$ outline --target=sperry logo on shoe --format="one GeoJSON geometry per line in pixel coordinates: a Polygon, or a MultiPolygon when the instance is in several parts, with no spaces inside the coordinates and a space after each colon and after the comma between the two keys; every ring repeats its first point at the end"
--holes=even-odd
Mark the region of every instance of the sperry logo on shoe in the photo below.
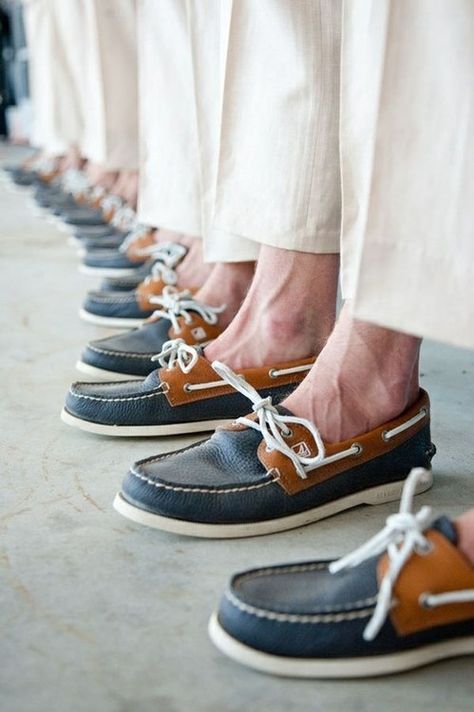
{"type": "Polygon", "coordinates": [[[311,453],[307,445],[304,441],[303,441],[296,444],[292,447],[293,450],[298,456],[303,457],[307,457],[311,455],[311,453]]]}
{"type": "Polygon", "coordinates": [[[197,327],[191,330],[191,332],[192,336],[197,340],[203,340],[207,335],[205,330],[201,327],[197,327]]]}

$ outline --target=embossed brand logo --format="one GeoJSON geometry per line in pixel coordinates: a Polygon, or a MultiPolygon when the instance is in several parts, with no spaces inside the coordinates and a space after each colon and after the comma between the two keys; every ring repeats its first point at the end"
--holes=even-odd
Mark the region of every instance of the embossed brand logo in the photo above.
{"type": "Polygon", "coordinates": [[[307,457],[311,454],[307,444],[303,441],[296,444],[292,447],[293,450],[298,456],[303,457],[307,457]]]}

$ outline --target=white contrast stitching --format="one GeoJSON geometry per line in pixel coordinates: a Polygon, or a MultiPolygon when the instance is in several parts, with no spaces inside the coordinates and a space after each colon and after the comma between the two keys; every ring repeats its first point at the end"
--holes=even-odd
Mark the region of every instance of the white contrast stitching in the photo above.
{"type": "Polygon", "coordinates": [[[78,393],[74,392],[72,388],[70,390],[70,394],[77,398],[97,401],[116,402],[123,402],[139,400],[151,398],[155,397],[159,395],[164,395],[164,391],[158,389],[162,389],[162,383],[160,386],[149,393],[144,395],[139,396],[121,397],[107,397],[91,396],[78,393]]]}
{"type": "Polygon", "coordinates": [[[129,295],[119,295],[115,296],[117,297],[98,295],[89,295],[89,299],[96,302],[103,303],[118,303],[135,302],[136,298],[135,294],[129,295]]]}
{"type": "Polygon", "coordinates": [[[151,357],[157,352],[153,352],[149,354],[145,354],[122,352],[117,352],[109,350],[96,347],[90,344],[86,347],[93,351],[113,356],[128,358],[140,358],[144,359],[151,360],[151,357]]]}
{"type": "Polygon", "coordinates": [[[179,492],[187,492],[207,494],[220,494],[237,493],[245,491],[254,490],[262,488],[271,484],[275,481],[272,480],[254,485],[243,486],[230,489],[220,488],[207,489],[177,486],[173,486],[158,482],[138,473],[131,467],[130,473],[139,479],[155,487],[167,490],[179,492]]]}
{"type": "Polygon", "coordinates": [[[329,614],[287,614],[270,611],[252,606],[244,603],[234,596],[231,591],[226,591],[225,596],[232,605],[242,611],[253,616],[279,622],[290,623],[308,624],[329,623],[337,623],[352,620],[366,618],[372,614],[374,607],[345,613],[329,614]]]}
{"type": "Polygon", "coordinates": [[[270,575],[292,573],[300,573],[313,571],[327,569],[328,563],[321,562],[319,563],[300,565],[293,565],[281,567],[270,567],[249,572],[239,576],[236,585],[240,585],[240,583],[252,578],[264,577],[270,575]]]}

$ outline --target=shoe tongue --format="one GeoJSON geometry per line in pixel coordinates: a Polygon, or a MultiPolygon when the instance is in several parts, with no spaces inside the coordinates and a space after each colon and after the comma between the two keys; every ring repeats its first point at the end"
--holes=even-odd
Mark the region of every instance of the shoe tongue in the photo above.
{"type": "Polygon", "coordinates": [[[454,523],[447,517],[443,515],[437,518],[432,524],[431,529],[434,529],[439,532],[454,545],[457,545],[457,532],[454,523]]]}
{"type": "Polygon", "coordinates": [[[275,405],[276,408],[280,414],[286,416],[290,416],[294,417],[294,415],[290,410],[283,406],[278,404],[279,405],[275,405]]]}

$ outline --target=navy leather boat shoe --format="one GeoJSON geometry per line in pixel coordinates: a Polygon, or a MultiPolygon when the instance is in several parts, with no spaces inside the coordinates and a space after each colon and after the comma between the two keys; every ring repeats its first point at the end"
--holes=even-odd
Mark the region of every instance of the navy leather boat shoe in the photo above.
{"type": "Polygon", "coordinates": [[[354,552],[338,561],[317,560],[254,569],[237,574],[231,580],[216,613],[211,617],[209,628],[210,637],[219,650],[237,662],[264,673],[303,678],[357,678],[397,673],[445,659],[474,653],[474,568],[457,546],[456,526],[446,517],[440,517],[430,525],[430,507],[423,507],[416,515],[411,511],[413,494],[429,484],[430,474],[422,470],[413,470],[406,482],[400,512],[389,517],[384,529],[354,552]]]}
{"type": "Polygon", "coordinates": [[[76,229],[73,234],[73,235],[79,243],[86,239],[97,238],[104,236],[117,235],[123,236],[123,233],[115,228],[111,224],[106,225],[90,226],[82,226],[76,229]]]}
{"type": "Polygon", "coordinates": [[[97,236],[84,236],[80,238],[76,238],[75,242],[77,246],[82,252],[82,256],[84,256],[88,253],[97,250],[101,250],[105,249],[110,250],[116,250],[120,248],[127,236],[126,234],[121,231],[116,230],[97,236]]]}
{"type": "MultiPolygon", "coordinates": [[[[210,431],[244,413],[248,407],[247,398],[235,390],[225,381],[217,377],[210,363],[201,354],[202,348],[185,344],[181,338],[164,344],[162,351],[156,358],[160,362],[161,369],[153,371],[145,380],[107,383],[77,383],[72,386],[67,396],[62,418],[66,423],[93,433],[116,436],[143,436],[166,435],[210,431]]],[[[312,360],[243,370],[248,380],[258,388],[263,399],[273,395],[277,401],[286,396],[310,368],[312,360]]]]}
{"type": "Polygon", "coordinates": [[[159,249],[159,245],[155,240],[152,228],[140,226],[130,234],[120,248],[115,250],[106,249],[89,251],[84,257],[82,264],[79,268],[81,272],[92,276],[111,277],[133,276],[144,264],[153,260],[153,253],[159,249]]]}
{"type": "Polygon", "coordinates": [[[219,376],[243,399],[248,398],[253,406],[253,414],[221,428],[210,438],[193,447],[170,454],[148,458],[132,466],[115,501],[116,508],[125,516],[142,524],[184,535],[214,538],[242,537],[267,534],[305,525],[358,505],[383,503],[398,498],[411,467],[428,467],[435,450],[430,438],[428,394],[421,390],[417,401],[397,418],[374,430],[340,443],[324,444],[315,426],[307,420],[294,416],[282,406],[276,407],[263,395],[224,365],[214,361],[213,366],[219,376]]]}
{"type": "MultiPolygon", "coordinates": [[[[85,348],[80,361],[76,365],[80,372],[107,380],[116,380],[120,377],[131,377],[144,378],[157,368],[153,357],[160,352],[167,341],[179,338],[191,345],[205,345],[217,337],[222,331],[219,321],[219,314],[223,311],[223,307],[217,308],[209,306],[195,300],[189,292],[178,292],[170,287],[166,287],[163,296],[154,298],[155,309],[152,321],[128,333],[93,341],[85,348]]],[[[124,293],[118,292],[118,296],[124,293]]]]}
{"type": "Polygon", "coordinates": [[[156,309],[162,306],[163,299],[162,295],[167,286],[171,287],[171,291],[167,291],[165,298],[166,306],[172,308],[175,304],[177,293],[171,286],[177,283],[177,276],[175,269],[185,256],[187,251],[185,247],[176,243],[158,245],[154,246],[152,273],[134,290],[128,293],[121,293],[98,290],[89,292],[79,313],[82,319],[88,322],[109,327],[132,328],[140,325],[153,314],[156,309]]]}
{"type": "Polygon", "coordinates": [[[137,288],[140,283],[151,273],[152,267],[152,263],[148,263],[143,266],[141,270],[137,270],[136,274],[130,277],[106,278],[103,279],[100,285],[100,291],[106,291],[118,292],[123,291],[132,291],[137,288]]]}
{"type": "Polygon", "coordinates": [[[77,206],[64,207],[59,207],[52,212],[67,225],[74,226],[93,225],[91,226],[107,224],[103,216],[102,210],[91,208],[88,206],[75,205],[77,206]]]}

